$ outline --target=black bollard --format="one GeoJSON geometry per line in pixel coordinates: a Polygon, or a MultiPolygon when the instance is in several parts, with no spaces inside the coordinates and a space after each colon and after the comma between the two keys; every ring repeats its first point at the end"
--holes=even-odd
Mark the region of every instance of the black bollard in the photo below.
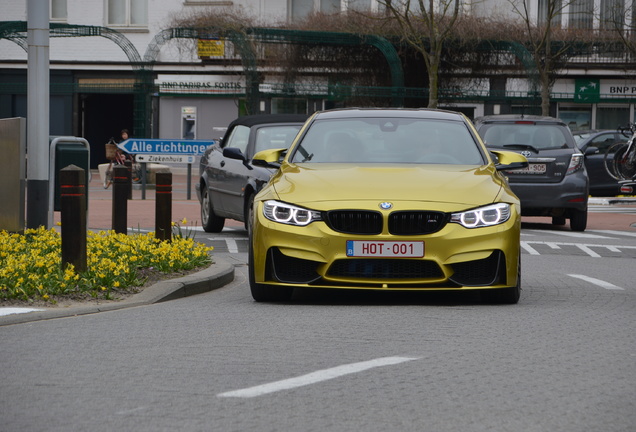
{"type": "Polygon", "coordinates": [[[172,172],[156,172],[156,212],[155,237],[161,240],[171,241],[172,235],[172,172]]]}
{"type": "Polygon", "coordinates": [[[117,233],[127,234],[127,210],[129,174],[128,168],[122,165],[118,165],[113,168],[113,187],[112,210],[112,229],[117,233]]]}
{"type": "Polygon", "coordinates": [[[66,268],[71,263],[74,267],[76,272],[82,272],[87,270],[87,206],[85,170],[74,165],[70,165],[60,170],[59,176],[60,188],[61,230],[61,237],[62,269],[66,268]]]}

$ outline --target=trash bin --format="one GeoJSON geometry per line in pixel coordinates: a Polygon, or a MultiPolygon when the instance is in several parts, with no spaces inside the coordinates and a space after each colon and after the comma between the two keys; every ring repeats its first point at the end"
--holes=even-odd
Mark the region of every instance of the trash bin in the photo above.
{"type": "Polygon", "coordinates": [[[54,162],[54,211],[61,211],[61,204],[60,195],[61,197],[59,176],[60,170],[70,165],[74,165],[85,170],[85,179],[86,183],[85,188],[87,198],[86,202],[88,206],[88,194],[90,179],[90,152],[88,143],[85,139],[73,137],[58,137],[51,139],[51,151],[54,162]]]}

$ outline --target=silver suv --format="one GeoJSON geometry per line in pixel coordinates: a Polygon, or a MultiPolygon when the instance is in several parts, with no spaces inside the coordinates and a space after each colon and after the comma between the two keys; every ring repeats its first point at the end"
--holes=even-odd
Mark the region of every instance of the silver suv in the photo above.
{"type": "Polygon", "coordinates": [[[571,132],[565,123],[557,118],[527,115],[496,115],[482,117],[475,120],[475,126],[488,147],[515,151],[525,156],[529,163],[527,168],[505,172],[511,187],[521,201],[522,216],[541,216],[552,217],[552,224],[564,226],[566,219],[570,219],[570,226],[573,231],[585,231],[587,224],[587,217],[589,184],[588,177],[584,164],[584,155],[578,150],[571,132]]]}

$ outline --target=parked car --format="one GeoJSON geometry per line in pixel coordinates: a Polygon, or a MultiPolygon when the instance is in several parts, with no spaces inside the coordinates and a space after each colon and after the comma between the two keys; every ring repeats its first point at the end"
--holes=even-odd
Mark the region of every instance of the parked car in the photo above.
{"type": "Polygon", "coordinates": [[[462,113],[424,109],[343,109],[316,113],[309,120],[280,164],[281,151],[269,150],[255,155],[254,164],[280,167],[270,181],[255,198],[248,258],[251,293],[255,301],[283,301],[289,299],[295,288],[327,288],[386,290],[448,290],[453,291],[482,290],[487,300],[499,303],[517,303],[520,291],[520,203],[499,171],[527,166],[526,158],[514,152],[494,151],[500,164],[484,146],[472,124],[462,113]]]}
{"type": "Polygon", "coordinates": [[[522,216],[542,216],[551,217],[554,225],[564,225],[569,218],[572,231],[585,231],[587,224],[589,182],[584,163],[584,156],[578,148],[570,130],[564,122],[557,118],[527,115],[496,115],[477,118],[474,125],[490,150],[506,149],[515,151],[527,157],[529,164],[525,169],[506,171],[511,188],[521,200],[522,216]]]}
{"type": "Polygon", "coordinates": [[[586,131],[575,131],[573,135],[578,147],[585,156],[585,164],[589,179],[590,185],[590,195],[597,196],[615,196],[620,194],[620,184],[608,174],[604,163],[605,155],[609,147],[618,142],[625,143],[630,139],[616,130],[588,130],[586,131]]]}
{"type": "Polygon", "coordinates": [[[201,205],[201,221],[205,232],[220,232],[223,228],[226,218],[246,222],[253,197],[269,179],[274,170],[267,167],[252,166],[252,159],[255,153],[268,149],[287,149],[308,117],[307,115],[287,114],[277,114],[273,115],[256,115],[240,117],[230,124],[221,141],[207,149],[201,158],[199,167],[200,181],[194,186],[201,205]]]}

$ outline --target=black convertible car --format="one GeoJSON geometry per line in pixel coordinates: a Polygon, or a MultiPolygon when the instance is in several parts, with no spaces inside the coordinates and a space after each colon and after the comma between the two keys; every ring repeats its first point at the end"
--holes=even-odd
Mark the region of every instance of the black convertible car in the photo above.
{"type": "Polygon", "coordinates": [[[200,180],[195,186],[197,195],[201,205],[201,214],[202,226],[206,232],[221,232],[226,218],[244,222],[248,220],[254,195],[258,192],[269,179],[274,170],[261,166],[254,166],[251,162],[254,155],[263,150],[279,148],[288,148],[304,123],[308,116],[296,114],[246,115],[233,121],[229,126],[222,140],[206,150],[200,161],[200,180]]]}

